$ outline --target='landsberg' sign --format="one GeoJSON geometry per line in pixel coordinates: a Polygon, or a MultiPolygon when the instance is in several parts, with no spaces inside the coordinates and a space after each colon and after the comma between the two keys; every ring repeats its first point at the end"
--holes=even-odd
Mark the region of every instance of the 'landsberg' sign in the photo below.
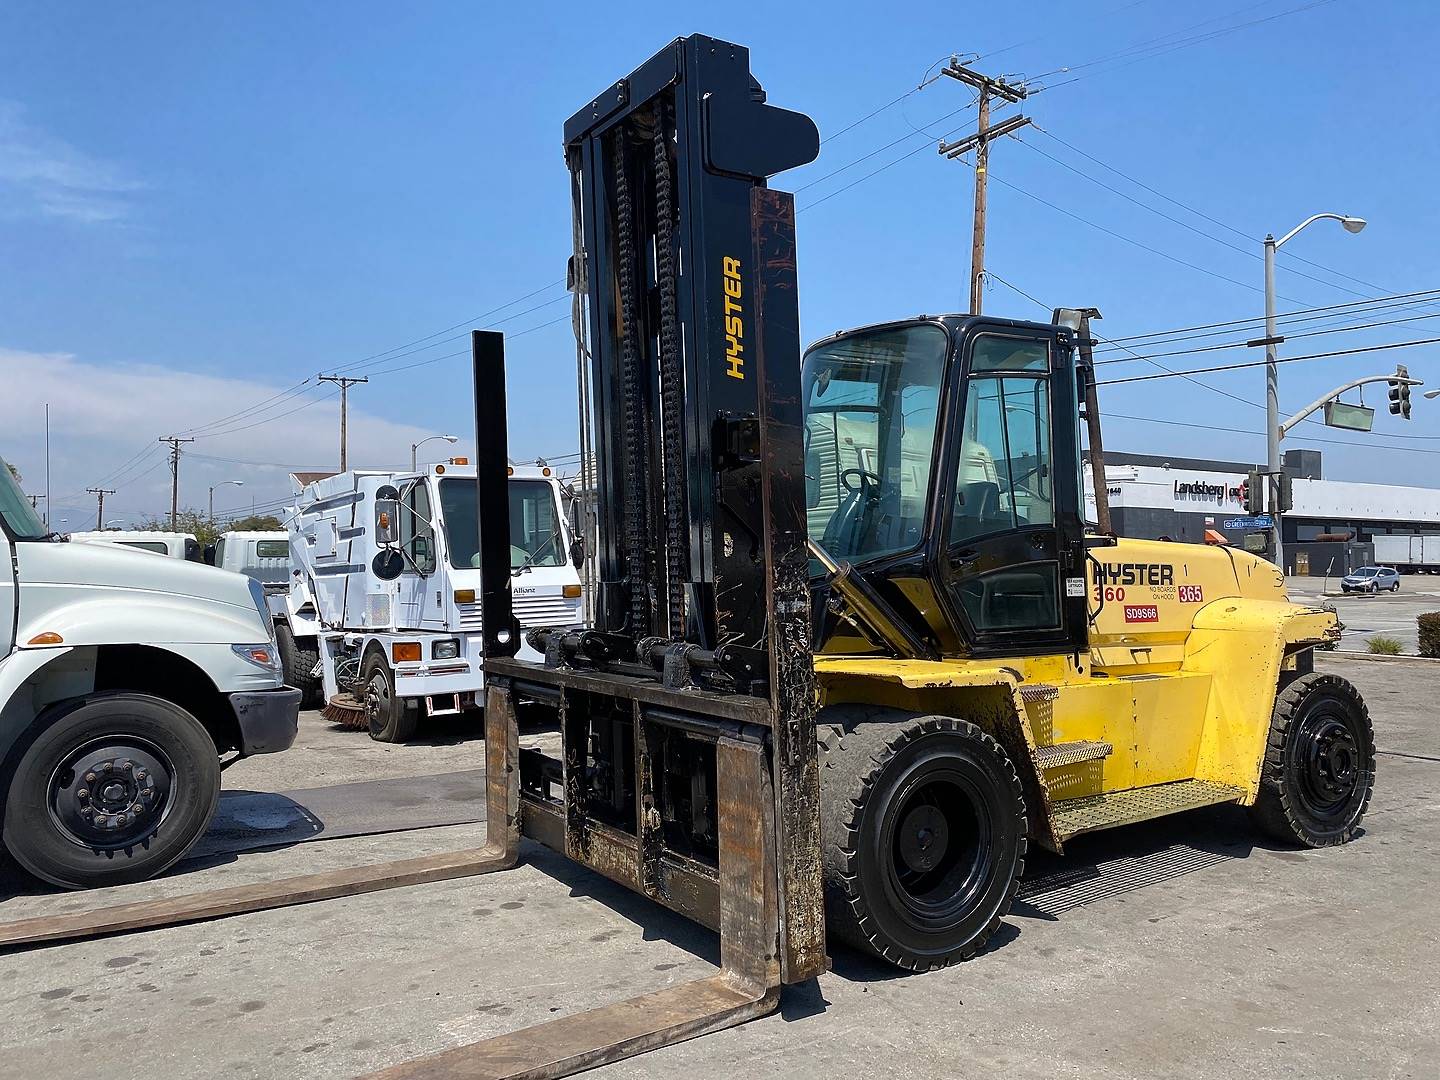
{"type": "Polygon", "coordinates": [[[1178,501],[1200,501],[1222,506],[1228,501],[1243,505],[1246,499],[1247,482],[1243,481],[1235,486],[1198,480],[1178,481],[1174,482],[1174,498],[1178,501]]]}

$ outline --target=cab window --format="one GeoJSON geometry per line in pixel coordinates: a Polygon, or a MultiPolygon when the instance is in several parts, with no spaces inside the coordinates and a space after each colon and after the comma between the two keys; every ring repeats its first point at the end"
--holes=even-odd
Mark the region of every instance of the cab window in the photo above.
{"type": "Polygon", "coordinates": [[[400,507],[398,537],[400,547],[407,553],[416,571],[426,576],[435,570],[436,562],[433,520],[427,484],[421,482],[412,485],[403,495],[400,507]]]}

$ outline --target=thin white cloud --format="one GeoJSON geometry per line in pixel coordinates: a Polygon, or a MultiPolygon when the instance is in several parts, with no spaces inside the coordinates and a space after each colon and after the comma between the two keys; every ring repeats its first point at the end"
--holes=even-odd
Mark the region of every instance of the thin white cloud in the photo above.
{"type": "Polygon", "coordinates": [[[0,200],[8,204],[9,212],[60,219],[80,224],[116,223],[129,217],[133,207],[132,195],[143,187],[116,165],[94,157],[59,138],[34,126],[26,118],[24,107],[15,102],[0,100],[0,200]]]}
{"type": "MultiPolygon", "coordinates": [[[[84,489],[99,486],[118,490],[106,499],[106,517],[133,518],[169,509],[169,476],[165,448],[156,438],[199,425],[226,434],[208,435],[183,448],[180,501],[183,506],[204,508],[209,485],[237,478],[246,486],[216,490],[216,511],[255,502],[262,505],[288,495],[290,469],[333,468],[338,454],[338,404],[326,386],[281,398],[286,386],[144,365],[95,364],[64,353],[35,353],[0,348],[0,383],[6,386],[5,425],[0,434],[0,455],[22,470],[26,492],[40,494],[44,487],[44,405],[50,404],[52,523],[68,518],[67,530],[89,527],[96,502],[84,489]],[[262,408],[219,424],[212,423],[268,401],[262,408]]],[[[410,444],[432,432],[365,413],[352,393],[348,423],[350,463],[358,467],[407,467],[410,444]]],[[[450,453],[465,453],[471,440],[463,439],[450,453]]]]}

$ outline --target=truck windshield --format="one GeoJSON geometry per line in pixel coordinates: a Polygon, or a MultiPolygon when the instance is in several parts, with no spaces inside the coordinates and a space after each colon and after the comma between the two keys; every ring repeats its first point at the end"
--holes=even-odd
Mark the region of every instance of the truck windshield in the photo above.
{"type": "Polygon", "coordinates": [[[805,462],[809,537],[835,559],[858,562],[906,550],[920,543],[932,467],[938,404],[949,335],[937,325],[921,324],[861,333],[817,346],[805,356],[803,374],[805,413],[805,462]]]}
{"type": "MultiPolygon", "coordinates": [[[[561,534],[552,486],[545,481],[510,480],[509,487],[510,546],[511,568],[515,569],[527,563],[533,567],[558,567],[566,563],[567,555],[561,534]]],[[[446,478],[440,481],[440,498],[450,564],[458,568],[479,567],[476,481],[472,479],[446,478]]]]}
{"type": "Polygon", "coordinates": [[[40,539],[47,535],[47,530],[42,520],[23,493],[7,463],[0,459],[0,512],[11,535],[18,539],[40,539]]]}

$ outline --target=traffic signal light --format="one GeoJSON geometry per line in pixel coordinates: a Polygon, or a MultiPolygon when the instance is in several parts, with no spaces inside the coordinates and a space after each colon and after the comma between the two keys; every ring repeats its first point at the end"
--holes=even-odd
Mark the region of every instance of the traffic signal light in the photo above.
{"type": "Polygon", "coordinates": [[[1277,505],[1275,509],[1277,513],[1288,513],[1293,507],[1293,478],[1290,473],[1282,471],[1278,477],[1277,505]]]}
{"type": "Polygon", "coordinates": [[[1246,513],[1252,515],[1257,515],[1264,512],[1264,492],[1266,481],[1266,476],[1260,469],[1251,469],[1247,479],[1245,497],[1246,513]]]}
{"type": "Polygon", "coordinates": [[[1396,372],[1396,378],[1389,383],[1389,410],[1392,415],[1399,415],[1405,420],[1411,419],[1410,384],[1402,380],[1408,380],[1408,368],[1404,365],[1397,365],[1396,372]]]}

